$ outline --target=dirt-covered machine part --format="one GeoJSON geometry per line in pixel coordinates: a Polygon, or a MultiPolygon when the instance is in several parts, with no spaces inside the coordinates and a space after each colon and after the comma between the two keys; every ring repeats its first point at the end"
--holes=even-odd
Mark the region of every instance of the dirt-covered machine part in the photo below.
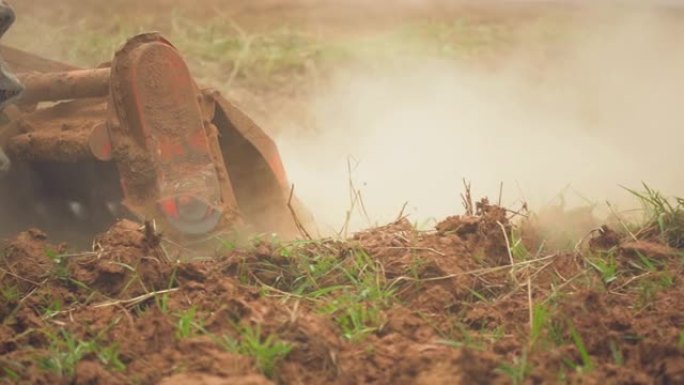
{"type": "MultiPolygon", "coordinates": [[[[0,181],[0,218],[5,232],[15,227],[36,226],[61,234],[77,234],[88,237],[110,225],[118,218],[132,216],[141,221],[153,221],[159,231],[174,242],[187,245],[225,234],[272,232],[287,238],[296,236],[298,203],[291,201],[289,184],[277,148],[269,136],[238,108],[212,89],[202,89],[194,81],[182,56],[172,44],[156,32],[135,36],[126,42],[110,63],[94,69],[82,69],[38,57],[12,48],[2,47],[0,53],[14,70],[25,89],[20,99],[4,111],[4,120],[0,130],[0,143],[13,163],[11,169],[0,181]]],[[[307,216],[299,211],[302,220],[307,216]]]]}

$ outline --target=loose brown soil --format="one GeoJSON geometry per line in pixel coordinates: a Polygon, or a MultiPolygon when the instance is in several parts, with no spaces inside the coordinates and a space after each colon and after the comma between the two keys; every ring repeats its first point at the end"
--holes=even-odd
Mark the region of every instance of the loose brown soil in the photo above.
{"type": "MultiPolygon", "coordinates": [[[[33,228],[0,244],[0,384],[207,384],[548,384],[684,384],[684,292],[682,283],[683,251],[663,244],[648,231],[637,238],[605,226],[570,251],[538,250],[544,238],[533,223],[518,227],[509,221],[511,213],[483,201],[472,214],[449,217],[429,231],[418,231],[406,219],[364,231],[345,241],[325,240],[284,243],[262,238],[238,249],[229,245],[213,259],[181,263],[169,259],[167,251],[133,222],[122,221],[95,239],[87,252],[53,244],[45,233],[33,228]],[[246,341],[245,327],[287,344],[292,349],[266,371],[255,355],[232,345],[246,341]],[[514,230],[523,231],[520,244],[514,230]]],[[[447,17],[446,2],[436,0],[417,10],[410,0],[389,14],[385,3],[368,8],[368,1],[243,1],[203,0],[197,3],[177,0],[91,2],[34,0],[14,3],[19,13],[61,24],[87,19],[95,25],[115,14],[164,31],[168,27],[170,10],[177,7],[180,15],[200,21],[220,11],[251,31],[299,24],[327,34],[360,33],[413,17],[430,18],[447,17]]]]}
{"type": "Polygon", "coordinates": [[[362,232],[344,242],[328,240],[287,244],[261,240],[248,247],[223,252],[213,260],[178,263],[167,260],[164,250],[133,222],[120,222],[95,240],[93,252],[73,254],[63,246],[50,245],[45,235],[36,229],[23,233],[3,246],[0,275],[3,298],[0,308],[0,365],[4,371],[0,383],[61,384],[514,384],[517,370],[523,374],[517,383],[630,384],[684,384],[684,293],[681,280],[681,252],[650,241],[632,241],[605,227],[578,252],[531,256],[511,266],[506,240],[513,235],[506,211],[483,201],[474,215],[449,217],[430,232],[419,232],[404,220],[362,232]],[[248,325],[293,347],[267,376],[252,355],[226,348],[221,339],[244,340],[241,330],[248,325]],[[393,290],[387,301],[372,302],[372,293],[342,305],[338,312],[325,312],[325,305],[343,299],[347,290],[331,290],[329,295],[314,296],[314,290],[349,284],[343,271],[353,271],[361,256],[368,256],[356,277],[364,277],[364,270],[374,269],[380,287],[393,290]],[[72,364],[73,372],[55,370],[56,359],[65,364],[70,351],[66,335],[77,341],[94,341],[102,348],[116,345],[120,366],[103,358],[101,351],[87,351],[72,364]],[[344,312],[357,306],[378,312],[368,331],[348,338],[342,323],[344,312]],[[592,264],[592,254],[614,249],[618,278],[605,283],[592,264]],[[315,275],[322,257],[341,268],[316,277],[318,286],[304,289],[297,285],[305,277],[315,275]],[[192,308],[202,327],[187,335],[179,335],[181,319],[192,308]],[[545,320],[530,328],[530,305],[537,313],[546,308],[545,320]],[[655,267],[644,274],[639,258],[647,258],[655,267]]]}

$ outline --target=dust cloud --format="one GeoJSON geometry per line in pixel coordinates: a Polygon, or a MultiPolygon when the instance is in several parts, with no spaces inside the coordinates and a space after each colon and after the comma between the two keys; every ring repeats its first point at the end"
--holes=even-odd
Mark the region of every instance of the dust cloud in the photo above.
{"type": "Polygon", "coordinates": [[[514,207],[527,201],[533,210],[562,201],[569,207],[593,203],[604,207],[606,199],[623,207],[637,204],[621,186],[639,188],[643,181],[667,194],[682,195],[684,182],[679,171],[683,165],[684,87],[684,31],[680,18],[647,10],[629,11],[612,9],[587,10],[576,15],[560,39],[542,49],[522,43],[512,54],[498,60],[495,68],[429,58],[392,58],[380,66],[361,63],[338,70],[329,84],[310,98],[317,131],[277,138],[286,168],[299,196],[314,212],[325,233],[340,230],[351,207],[349,181],[360,190],[367,216],[357,209],[350,223],[350,230],[395,219],[406,201],[406,215],[419,224],[461,212],[462,179],[471,180],[474,197],[485,196],[496,202],[503,182],[503,204],[514,207]]]}

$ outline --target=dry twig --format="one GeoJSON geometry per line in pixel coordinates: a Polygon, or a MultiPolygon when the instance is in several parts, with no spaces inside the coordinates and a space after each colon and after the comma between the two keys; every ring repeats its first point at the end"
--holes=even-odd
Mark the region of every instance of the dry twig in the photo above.
{"type": "Polygon", "coordinates": [[[305,228],[299,219],[297,215],[295,210],[292,205],[292,201],[294,194],[294,190],[295,186],[292,184],[287,204],[287,206],[291,214],[296,227],[301,234],[308,240],[313,240],[310,234],[305,228]]]}

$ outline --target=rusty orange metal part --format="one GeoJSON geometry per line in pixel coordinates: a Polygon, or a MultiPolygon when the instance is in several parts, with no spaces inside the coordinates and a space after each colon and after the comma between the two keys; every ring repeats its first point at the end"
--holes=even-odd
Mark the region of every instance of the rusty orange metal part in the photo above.
{"type": "MultiPolygon", "coordinates": [[[[212,89],[202,89],[195,83],[182,56],[172,44],[157,33],[147,33],[130,38],[116,53],[109,66],[95,69],[81,69],[36,57],[7,47],[0,47],[1,52],[9,56],[9,63],[23,69],[17,74],[27,90],[19,101],[23,114],[2,130],[11,133],[6,142],[8,153],[15,160],[50,171],[42,176],[62,185],[74,184],[72,180],[60,181],[61,169],[67,168],[69,175],[78,174],[79,163],[97,171],[102,168],[101,178],[109,178],[112,169],[103,165],[114,164],[119,188],[120,202],[127,212],[141,220],[153,220],[161,232],[181,243],[234,231],[275,232],[288,239],[299,234],[291,211],[302,208],[290,196],[290,186],[276,146],[270,137],[242,111],[212,89]],[[45,101],[59,103],[42,106],[45,101]]],[[[71,189],[55,200],[72,202],[71,189]]],[[[78,196],[93,195],[86,186],[78,189],[78,196]]],[[[307,215],[300,211],[300,219],[308,219],[307,215]]],[[[108,200],[105,206],[114,207],[108,200]]]]}
{"type": "Polygon", "coordinates": [[[32,73],[20,74],[18,78],[25,88],[25,90],[19,102],[28,104],[44,101],[57,101],[70,99],[91,98],[106,97],[109,92],[110,68],[101,68],[99,69],[77,70],[64,72],[50,73],[32,73]]]}
{"type": "Polygon", "coordinates": [[[217,154],[212,154],[203,115],[198,99],[201,96],[184,61],[175,48],[157,34],[147,34],[130,40],[116,55],[113,61],[110,82],[112,104],[117,120],[110,125],[110,132],[114,153],[127,160],[119,163],[122,182],[127,187],[125,203],[135,211],[152,213],[161,212],[165,221],[176,231],[185,234],[203,234],[215,229],[223,216],[237,211],[236,202],[223,164],[214,161],[217,154]],[[154,172],[141,175],[138,167],[144,164],[152,164],[154,172]]]}

